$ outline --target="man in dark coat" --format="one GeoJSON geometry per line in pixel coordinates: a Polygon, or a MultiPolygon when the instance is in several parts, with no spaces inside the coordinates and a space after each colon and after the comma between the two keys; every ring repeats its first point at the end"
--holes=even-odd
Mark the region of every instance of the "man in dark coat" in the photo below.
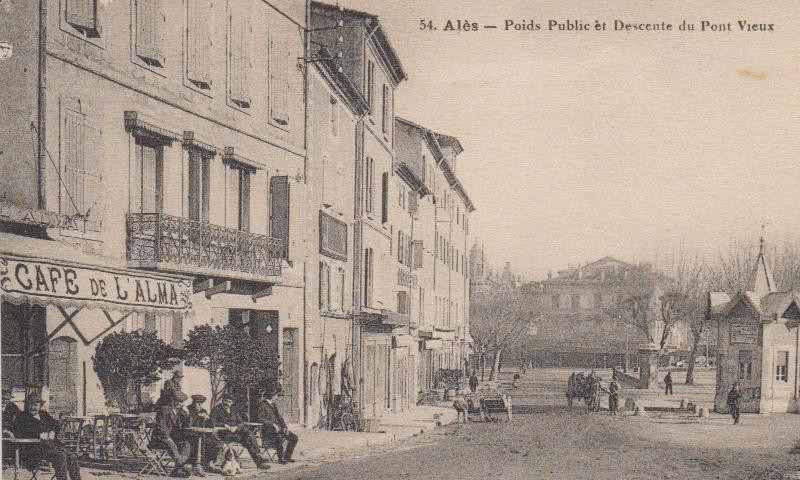
{"type": "Polygon", "coordinates": [[[734,425],[737,425],[739,423],[740,415],[740,403],[742,395],[741,394],[738,387],[738,384],[734,384],[730,390],[727,396],[727,405],[732,416],[734,421],[734,425]]]}
{"type": "Polygon", "coordinates": [[[609,386],[609,413],[616,416],[618,412],[619,394],[620,387],[616,377],[613,377],[609,386]]]}
{"type": "Polygon", "coordinates": [[[202,407],[203,403],[208,399],[204,396],[199,394],[191,395],[192,403],[187,407],[188,415],[189,413],[190,425],[193,427],[204,427],[208,426],[210,419],[208,412],[202,407]]]}
{"type": "Polygon", "coordinates": [[[471,392],[471,393],[475,393],[477,389],[478,385],[478,379],[476,374],[474,370],[469,379],[469,385],[471,392]]]}
{"type": "Polygon", "coordinates": [[[285,464],[293,461],[291,457],[299,439],[297,435],[289,431],[285,422],[277,407],[273,401],[274,391],[262,392],[257,408],[258,421],[262,424],[262,437],[264,442],[266,442],[276,450],[280,464],[285,464]]]}
{"type": "Polygon", "coordinates": [[[156,407],[166,406],[170,405],[174,397],[178,392],[182,392],[182,388],[181,386],[184,375],[180,370],[174,371],[172,379],[165,381],[161,391],[160,396],[156,404],[156,407]]]}
{"type": "Polygon", "coordinates": [[[27,469],[34,470],[44,459],[52,465],[57,480],[81,480],[80,468],[76,456],[55,439],[60,428],[59,423],[42,408],[43,401],[39,396],[34,394],[26,399],[25,411],[20,413],[17,417],[12,430],[16,438],[41,439],[40,443],[22,447],[20,451],[20,460],[27,469]]]}
{"type": "Polygon", "coordinates": [[[167,403],[158,407],[150,444],[151,448],[158,448],[167,449],[172,457],[176,466],[171,475],[181,477],[189,477],[189,472],[186,467],[194,457],[191,456],[191,446],[180,430],[188,426],[188,416],[181,415],[180,406],[188,397],[183,393],[179,391],[159,400],[167,403]]]}
{"type": "Polygon", "coordinates": [[[222,427],[227,430],[219,436],[220,441],[232,441],[240,443],[248,452],[258,468],[264,469],[268,469],[267,459],[260,454],[260,449],[254,435],[247,427],[238,412],[234,407],[234,403],[232,397],[225,397],[221,403],[212,409],[211,414],[211,422],[214,427],[222,427]]]}
{"type": "Polygon", "coordinates": [[[665,395],[672,395],[673,393],[673,384],[672,379],[671,372],[668,372],[664,379],[665,387],[665,395]]]}
{"type": "Polygon", "coordinates": [[[2,406],[3,410],[2,415],[2,421],[3,437],[13,437],[12,429],[13,429],[16,419],[21,412],[19,408],[15,403],[11,402],[12,396],[12,391],[10,387],[4,387],[2,389],[2,406]]]}

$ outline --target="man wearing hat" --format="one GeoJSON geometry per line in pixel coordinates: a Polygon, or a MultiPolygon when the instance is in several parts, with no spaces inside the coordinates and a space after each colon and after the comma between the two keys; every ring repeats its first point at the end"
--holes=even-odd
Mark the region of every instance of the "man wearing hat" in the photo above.
{"type": "Polygon", "coordinates": [[[151,448],[163,448],[168,450],[175,464],[175,468],[172,473],[173,476],[188,477],[189,473],[184,466],[192,460],[190,443],[181,436],[180,430],[187,425],[182,424],[179,411],[180,407],[188,398],[185,393],[179,391],[164,395],[162,391],[162,400],[170,403],[159,406],[156,416],[150,444],[151,448]]]}
{"type": "Polygon", "coordinates": [[[2,415],[2,419],[3,437],[14,437],[12,429],[13,429],[16,419],[21,412],[19,408],[15,403],[11,402],[12,396],[12,391],[11,387],[4,385],[2,388],[2,406],[3,410],[2,415]]]}
{"type": "Polygon", "coordinates": [[[41,461],[46,460],[52,465],[57,480],[80,480],[81,476],[77,458],[74,454],[66,449],[55,439],[60,427],[57,421],[41,408],[44,402],[38,394],[31,394],[25,401],[25,411],[20,413],[16,419],[13,430],[17,438],[38,439],[42,440],[37,444],[32,444],[20,450],[20,458],[24,466],[30,470],[35,469],[41,461]]]}
{"type": "Polygon", "coordinates": [[[208,412],[201,406],[206,402],[207,398],[203,395],[199,394],[195,394],[191,396],[192,402],[187,408],[191,427],[207,427],[210,419],[208,412]]]}
{"type": "Polygon", "coordinates": [[[211,412],[211,422],[214,427],[222,427],[228,431],[221,435],[220,441],[226,441],[226,439],[240,443],[248,452],[258,468],[264,469],[268,469],[267,459],[261,455],[257,441],[253,433],[248,429],[239,413],[234,407],[234,401],[230,396],[226,396],[221,403],[214,407],[211,412]]]}
{"type": "Polygon", "coordinates": [[[182,392],[181,386],[184,375],[180,370],[175,370],[172,379],[165,381],[161,391],[160,396],[156,404],[157,407],[169,405],[173,396],[178,392],[182,392]]]}
{"type": "Polygon", "coordinates": [[[285,422],[278,409],[276,404],[272,401],[277,389],[271,389],[262,391],[257,408],[257,416],[258,420],[262,425],[262,437],[264,442],[268,442],[276,451],[279,459],[279,463],[285,464],[292,461],[291,457],[299,439],[297,435],[289,431],[285,422]]]}

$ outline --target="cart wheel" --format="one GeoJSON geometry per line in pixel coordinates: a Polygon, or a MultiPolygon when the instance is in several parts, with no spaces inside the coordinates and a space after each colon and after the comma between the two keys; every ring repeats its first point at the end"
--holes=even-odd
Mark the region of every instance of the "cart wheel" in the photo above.
{"type": "Polygon", "coordinates": [[[350,413],[345,413],[341,415],[340,423],[342,430],[347,431],[357,431],[357,427],[356,422],[354,416],[350,413]]]}

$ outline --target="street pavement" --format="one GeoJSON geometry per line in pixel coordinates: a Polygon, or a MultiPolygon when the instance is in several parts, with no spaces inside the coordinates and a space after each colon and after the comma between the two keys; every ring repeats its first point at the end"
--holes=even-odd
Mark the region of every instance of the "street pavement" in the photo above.
{"type": "MultiPolygon", "coordinates": [[[[706,419],[674,414],[653,414],[646,416],[609,416],[607,411],[588,415],[583,408],[567,409],[564,394],[565,383],[570,371],[565,369],[535,369],[525,373],[519,388],[511,390],[516,408],[529,413],[515,415],[511,422],[488,423],[474,422],[464,425],[451,425],[401,441],[361,450],[353,456],[261,475],[260,478],[303,479],[373,478],[380,479],[424,478],[439,479],[537,478],[558,479],[767,479],[774,480],[795,478],[800,468],[800,454],[791,453],[800,433],[800,415],[745,415],[741,425],[733,426],[729,418],[718,414],[706,419]]],[[[709,393],[700,387],[690,387],[695,394],[708,397],[709,393]]],[[[510,384],[510,371],[500,379],[510,384]]]]}

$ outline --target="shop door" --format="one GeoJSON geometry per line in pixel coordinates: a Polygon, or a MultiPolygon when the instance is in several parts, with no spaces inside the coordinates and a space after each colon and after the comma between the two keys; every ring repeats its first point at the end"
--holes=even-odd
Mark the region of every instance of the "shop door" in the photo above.
{"type": "Polygon", "coordinates": [[[283,371],[283,380],[282,391],[277,400],[280,411],[288,423],[296,423],[300,421],[299,398],[299,349],[296,328],[288,328],[283,330],[283,341],[281,363],[283,371]]]}
{"type": "Polygon", "coordinates": [[[377,358],[375,364],[375,380],[376,414],[380,414],[390,407],[389,385],[390,374],[389,376],[389,345],[382,344],[377,346],[377,358]]]}
{"type": "Polygon", "coordinates": [[[376,414],[375,376],[376,345],[372,342],[365,345],[365,361],[363,369],[364,374],[363,383],[363,394],[364,412],[367,417],[374,417],[376,414]]]}
{"type": "Polygon", "coordinates": [[[63,413],[77,415],[78,402],[76,382],[77,360],[77,341],[67,337],[58,337],[49,344],[48,361],[48,368],[50,396],[50,401],[48,407],[49,412],[56,418],[63,413]]]}

